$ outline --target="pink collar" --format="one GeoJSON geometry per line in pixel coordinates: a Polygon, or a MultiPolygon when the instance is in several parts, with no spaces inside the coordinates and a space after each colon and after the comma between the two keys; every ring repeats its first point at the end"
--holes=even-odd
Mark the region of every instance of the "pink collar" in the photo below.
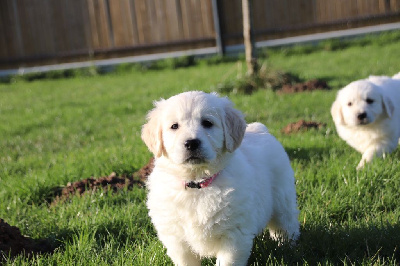
{"type": "Polygon", "coordinates": [[[217,172],[217,173],[212,176],[211,176],[200,182],[191,181],[189,182],[184,182],[184,186],[186,190],[187,186],[189,188],[199,188],[197,189],[208,187],[220,173],[221,172],[217,172]]]}

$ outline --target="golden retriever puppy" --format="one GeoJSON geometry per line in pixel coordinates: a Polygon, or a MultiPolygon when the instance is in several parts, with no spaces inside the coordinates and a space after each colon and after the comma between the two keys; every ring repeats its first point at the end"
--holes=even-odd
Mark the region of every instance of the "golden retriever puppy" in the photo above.
{"type": "Polygon", "coordinates": [[[380,157],[395,150],[398,144],[400,133],[400,73],[391,78],[386,76],[371,76],[367,79],[355,81],[351,83],[339,91],[335,100],[331,108],[331,113],[339,136],[351,146],[362,154],[362,158],[357,167],[359,169],[372,160],[375,156],[380,157]]]}
{"type": "Polygon", "coordinates": [[[155,103],[155,107],[148,115],[148,120],[142,130],[142,139],[155,157],[155,168],[147,180],[148,196],[147,203],[149,214],[161,241],[167,249],[167,253],[176,265],[201,265],[201,257],[217,257],[217,265],[246,265],[251,251],[254,237],[268,225],[272,237],[277,240],[296,239],[299,235],[299,227],[294,174],[287,155],[280,143],[271,135],[263,124],[259,123],[246,124],[241,112],[233,108],[230,101],[215,94],[193,91],[183,93],[155,103]]]}

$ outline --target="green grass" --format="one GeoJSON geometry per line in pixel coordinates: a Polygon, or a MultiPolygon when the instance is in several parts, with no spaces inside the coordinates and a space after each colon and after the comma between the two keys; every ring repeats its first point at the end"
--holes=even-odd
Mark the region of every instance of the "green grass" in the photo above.
{"type": "MultiPolygon", "coordinates": [[[[159,241],[147,215],[145,204],[146,191],[139,189],[112,194],[99,192],[51,206],[46,202],[52,194],[52,188],[93,176],[104,176],[112,172],[131,173],[143,166],[151,156],[140,138],[140,131],[147,111],[152,108],[152,101],[189,90],[210,91],[216,84],[234,78],[245,70],[240,63],[214,60],[218,63],[198,63],[187,68],[165,67],[159,70],[142,70],[126,67],[111,74],[27,81],[14,79],[0,85],[0,218],[21,229],[22,233],[36,239],[45,238],[58,247],[52,254],[38,255],[30,259],[23,256],[5,260],[4,264],[65,265],[172,265],[159,241]]],[[[251,95],[229,94],[236,107],[244,112],[248,122],[257,121],[264,122],[284,146],[290,156],[296,177],[302,235],[297,246],[278,246],[265,235],[256,237],[249,265],[284,264],[290,265],[294,263],[314,265],[358,264],[397,265],[400,261],[400,208],[398,201],[400,178],[399,150],[381,160],[376,160],[359,173],[354,169],[362,156],[346,145],[337,135],[329,111],[338,89],[353,80],[372,74],[392,75],[400,71],[399,32],[394,32],[340,45],[335,42],[326,48],[327,43],[307,49],[299,47],[268,50],[267,66],[297,75],[302,79],[323,78],[334,90],[288,95],[278,95],[268,90],[260,90],[251,95]],[[312,120],[328,124],[323,130],[287,135],[279,132],[285,125],[300,119],[312,120]]],[[[215,259],[204,260],[204,265],[212,265],[215,259]]]]}

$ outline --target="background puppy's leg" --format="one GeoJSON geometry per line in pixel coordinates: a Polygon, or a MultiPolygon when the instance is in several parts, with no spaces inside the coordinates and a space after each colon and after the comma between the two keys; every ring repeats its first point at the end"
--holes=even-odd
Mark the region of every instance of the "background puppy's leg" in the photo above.
{"type": "Polygon", "coordinates": [[[374,158],[375,157],[384,157],[385,153],[387,153],[391,152],[396,148],[397,144],[395,141],[394,145],[388,144],[390,145],[373,145],[371,146],[364,152],[360,162],[357,166],[357,170],[359,170],[365,166],[365,164],[371,162],[374,158]]]}
{"type": "Polygon", "coordinates": [[[374,152],[370,153],[372,152],[369,150],[367,150],[362,156],[362,158],[356,168],[358,170],[362,169],[365,165],[367,163],[371,162],[374,156],[374,152]]]}
{"type": "Polygon", "coordinates": [[[372,146],[371,146],[363,153],[362,158],[357,167],[357,171],[358,170],[362,169],[365,165],[367,163],[371,162],[375,156],[377,157],[381,157],[383,156],[385,152],[391,152],[384,146],[380,146],[374,145],[372,146]]]}

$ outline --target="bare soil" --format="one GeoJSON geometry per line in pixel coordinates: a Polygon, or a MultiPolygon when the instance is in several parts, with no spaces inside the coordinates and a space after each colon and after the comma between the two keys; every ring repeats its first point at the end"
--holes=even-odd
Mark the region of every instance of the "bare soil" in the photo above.
{"type": "Polygon", "coordinates": [[[309,130],[310,129],[320,129],[326,126],[326,125],[327,124],[323,123],[312,121],[299,120],[299,121],[292,123],[289,124],[281,130],[282,133],[287,134],[295,133],[309,130]]]}
{"type": "Polygon", "coordinates": [[[305,82],[301,83],[291,84],[287,84],[283,85],[281,89],[277,92],[283,94],[309,91],[320,90],[329,90],[330,88],[327,83],[328,82],[321,80],[315,79],[313,80],[309,80],[305,82]]]}
{"type": "Polygon", "coordinates": [[[112,190],[110,191],[116,192],[123,189],[131,189],[135,186],[140,188],[144,187],[148,176],[151,172],[154,166],[154,160],[155,159],[151,158],[148,163],[144,166],[138,171],[130,175],[122,174],[124,175],[119,176],[114,172],[107,176],[96,178],[92,177],[74,182],[68,184],[56,193],[55,192],[56,196],[52,204],[55,204],[68,198],[72,195],[80,195],[84,194],[88,192],[92,192],[101,189],[106,192],[112,190]]]}

